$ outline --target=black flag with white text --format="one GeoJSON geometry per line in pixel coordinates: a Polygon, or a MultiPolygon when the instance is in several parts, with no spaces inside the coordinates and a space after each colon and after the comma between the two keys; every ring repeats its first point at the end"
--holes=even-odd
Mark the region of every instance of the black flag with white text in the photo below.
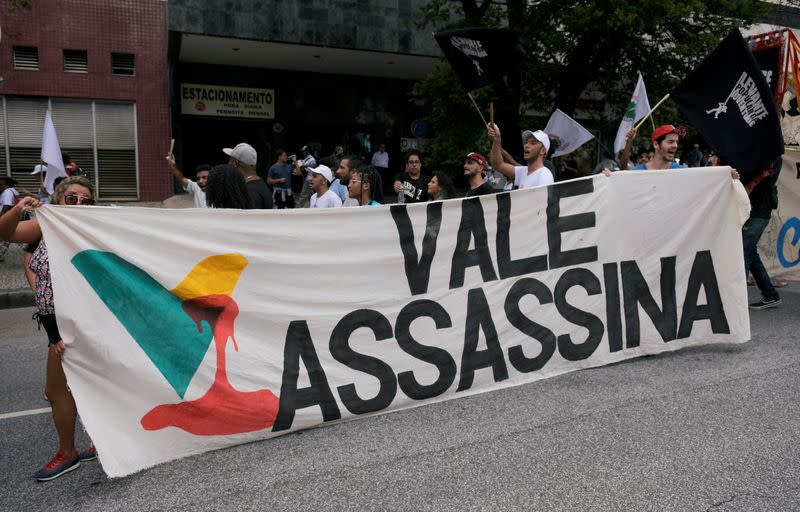
{"type": "Polygon", "coordinates": [[[769,88],[759,66],[738,30],[734,29],[670,94],[682,112],[697,128],[709,145],[718,152],[723,162],[737,168],[743,182],[747,182],[783,153],[784,146],[779,117],[769,88]]]}
{"type": "Polygon", "coordinates": [[[518,66],[521,60],[522,52],[515,34],[507,29],[487,28],[468,28],[448,31],[434,34],[436,40],[459,80],[464,88],[469,91],[485,86],[500,80],[514,67],[518,66]]]}

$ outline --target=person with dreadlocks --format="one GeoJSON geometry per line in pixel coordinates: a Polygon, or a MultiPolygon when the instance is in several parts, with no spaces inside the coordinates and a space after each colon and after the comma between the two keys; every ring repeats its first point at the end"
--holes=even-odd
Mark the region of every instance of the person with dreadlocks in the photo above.
{"type": "Polygon", "coordinates": [[[244,178],[240,172],[232,166],[226,164],[222,164],[214,167],[209,174],[206,187],[206,200],[209,208],[252,209],[252,201],[244,178]]]}
{"type": "Polygon", "coordinates": [[[378,173],[372,165],[366,164],[362,164],[355,170],[351,172],[348,185],[348,189],[349,197],[358,201],[359,206],[377,206],[382,204],[373,199],[373,191],[377,181],[376,177],[378,173]]]}
{"type": "Polygon", "coordinates": [[[438,200],[451,199],[455,197],[455,188],[452,179],[447,175],[437,171],[432,177],[427,187],[428,200],[438,200]]]}

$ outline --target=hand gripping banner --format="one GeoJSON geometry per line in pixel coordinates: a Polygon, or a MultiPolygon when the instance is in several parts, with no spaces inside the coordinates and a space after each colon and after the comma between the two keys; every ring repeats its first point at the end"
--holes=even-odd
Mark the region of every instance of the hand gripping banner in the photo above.
{"type": "Polygon", "coordinates": [[[64,366],[81,417],[109,477],[123,476],[163,462],[349,418],[387,412],[521,384],[573,371],[699,344],[747,341],[750,337],[740,229],[749,207],[726,168],[626,173],[567,181],[549,187],[423,204],[325,210],[258,211],[45,206],[37,213],[49,251],[59,325],[67,347],[64,366]]]}

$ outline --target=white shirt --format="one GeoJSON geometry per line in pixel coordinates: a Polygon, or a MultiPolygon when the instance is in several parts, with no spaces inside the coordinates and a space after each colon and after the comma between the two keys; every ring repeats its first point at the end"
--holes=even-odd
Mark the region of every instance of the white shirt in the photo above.
{"type": "Polygon", "coordinates": [[[7,206],[14,206],[18,202],[18,198],[19,194],[13,187],[9,187],[3,191],[0,195],[0,207],[7,206]]]}
{"type": "Polygon", "coordinates": [[[342,202],[339,196],[331,190],[329,188],[320,198],[316,192],[311,196],[310,203],[310,208],[335,208],[342,207],[342,202]]]}
{"type": "Polygon", "coordinates": [[[528,174],[528,166],[515,166],[515,174],[514,185],[521,189],[544,186],[555,183],[552,173],[548,168],[543,166],[528,174]]]}
{"type": "Polygon", "coordinates": [[[374,153],[372,159],[371,164],[375,167],[388,168],[389,164],[389,157],[388,152],[378,152],[380,151],[374,153]]]}
{"type": "Polygon", "coordinates": [[[201,189],[197,183],[191,180],[188,180],[186,185],[182,188],[187,191],[192,198],[194,208],[207,208],[206,197],[205,192],[201,189]]]}

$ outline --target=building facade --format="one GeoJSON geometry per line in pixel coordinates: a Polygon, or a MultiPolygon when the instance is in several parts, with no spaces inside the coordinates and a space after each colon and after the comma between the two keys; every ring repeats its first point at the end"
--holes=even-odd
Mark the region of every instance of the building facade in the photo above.
{"type": "Polygon", "coordinates": [[[196,165],[224,163],[227,158],[220,149],[247,141],[259,151],[258,172],[265,173],[278,147],[293,153],[309,143],[319,156],[326,156],[338,143],[351,152],[367,155],[383,142],[395,157],[392,167],[400,168],[400,146],[411,137],[411,124],[422,115],[420,107],[408,101],[414,81],[422,78],[437,65],[439,52],[429,31],[416,26],[423,0],[305,0],[301,1],[193,0],[35,0],[30,9],[1,10],[0,31],[0,174],[13,176],[24,189],[36,190],[36,177],[30,174],[39,157],[45,112],[51,110],[61,146],[96,183],[101,201],[159,201],[173,194],[175,186],[163,159],[174,137],[176,158],[190,177],[196,165]]]}
{"type": "Polygon", "coordinates": [[[172,178],[164,167],[164,155],[169,148],[170,114],[168,99],[166,3],[158,0],[136,0],[105,2],[93,0],[35,0],[30,10],[19,8],[9,12],[7,5],[2,6],[0,56],[0,173],[12,176],[20,182],[20,187],[35,191],[39,182],[30,173],[39,159],[45,113],[51,109],[61,148],[95,181],[101,200],[161,200],[172,192],[172,178]]]}

